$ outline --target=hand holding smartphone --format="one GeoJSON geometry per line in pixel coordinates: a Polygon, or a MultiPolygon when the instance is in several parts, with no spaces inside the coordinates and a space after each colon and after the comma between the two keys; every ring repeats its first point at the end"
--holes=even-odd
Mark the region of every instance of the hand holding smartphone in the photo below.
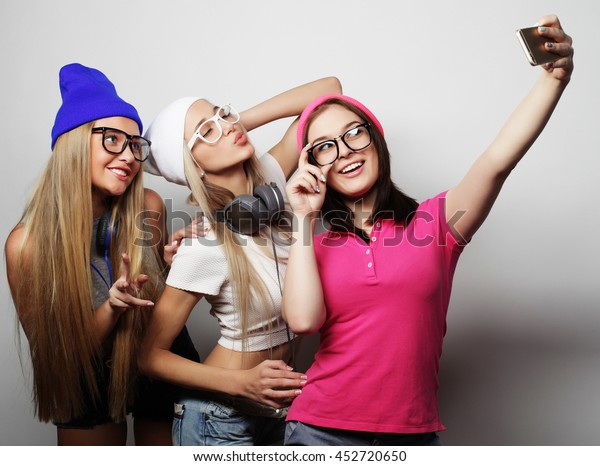
{"type": "Polygon", "coordinates": [[[534,66],[555,61],[560,57],[556,54],[550,52],[545,49],[545,44],[549,39],[539,35],[538,27],[530,27],[528,28],[518,29],[516,32],[517,36],[530,64],[534,66]]]}

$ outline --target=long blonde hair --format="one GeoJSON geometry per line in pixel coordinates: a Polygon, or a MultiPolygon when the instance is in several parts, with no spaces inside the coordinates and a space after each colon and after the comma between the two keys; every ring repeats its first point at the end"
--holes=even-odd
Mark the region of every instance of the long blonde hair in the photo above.
{"type": "MultiPolygon", "coordinates": [[[[183,142],[184,171],[191,191],[188,202],[193,205],[198,205],[216,233],[219,244],[223,245],[229,269],[229,273],[234,299],[233,306],[240,312],[242,335],[242,344],[245,352],[247,348],[248,326],[248,315],[251,308],[262,311],[264,322],[268,322],[267,334],[271,335],[272,325],[268,309],[274,306],[265,284],[247,257],[238,235],[227,228],[215,228],[216,224],[215,212],[223,208],[234,199],[234,193],[222,187],[208,182],[200,176],[199,168],[186,144],[183,142]]],[[[257,186],[265,183],[256,154],[244,162],[244,169],[249,181],[249,188],[251,192],[257,186]]],[[[284,230],[283,234],[277,234],[278,238],[291,239],[284,230]]],[[[281,227],[271,226],[281,231],[281,227]]],[[[266,253],[275,260],[274,255],[266,253]]]]}
{"type": "MultiPolygon", "coordinates": [[[[52,155],[23,214],[24,237],[20,250],[18,266],[23,277],[26,272],[31,279],[27,286],[20,286],[14,299],[21,318],[25,315],[30,319],[28,337],[34,375],[33,384],[36,413],[41,421],[66,422],[81,415],[87,407],[97,405],[102,396],[101,386],[108,385],[109,414],[116,421],[123,420],[134,395],[136,372],[136,357],[143,330],[149,318],[149,310],[136,308],[123,312],[113,330],[111,346],[103,345],[97,337],[93,319],[94,312],[91,270],[92,227],[93,221],[90,164],[90,150],[91,122],[63,134],[57,141],[52,155]],[[102,382],[97,379],[103,376],[105,363],[110,369],[110,380],[102,382]]],[[[143,182],[141,169],[124,194],[113,199],[109,207],[114,223],[118,217],[117,235],[111,241],[110,260],[113,270],[119,270],[122,252],[127,252],[131,260],[131,276],[136,278],[142,271],[151,278],[140,294],[142,298],[155,299],[160,291],[162,282],[160,261],[156,254],[143,255],[143,182]]]]}

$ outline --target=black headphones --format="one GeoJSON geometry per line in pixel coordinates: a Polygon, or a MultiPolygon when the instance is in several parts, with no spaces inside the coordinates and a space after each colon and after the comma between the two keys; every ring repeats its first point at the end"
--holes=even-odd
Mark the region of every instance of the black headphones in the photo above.
{"type": "Polygon", "coordinates": [[[97,272],[110,289],[112,285],[113,281],[113,275],[109,257],[110,244],[111,238],[116,235],[117,227],[117,221],[111,227],[111,216],[108,214],[104,214],[99,220],[96,232],[96,250],[99,255],[104,258],[106,264],[109,272],[109,281],[108,283],[98,269],[92,264],[92,268],[97,272]]]}
{"type": "Polygon", "coordinates": [[[236,197],[221,210],[215,212],[216,220],[224,223],[234,232],[245,235],[252,235],[259,231],[262,227],[279,218],[284,209],[284,202],[282,194],[276,183],[272,182],[268,184],[257,186],[254,190],[252,195],[241,195],[236,197]]]}

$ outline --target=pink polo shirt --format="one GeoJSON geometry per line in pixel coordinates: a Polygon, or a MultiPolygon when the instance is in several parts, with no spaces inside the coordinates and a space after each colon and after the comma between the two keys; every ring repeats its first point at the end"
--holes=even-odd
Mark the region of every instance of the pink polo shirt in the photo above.
{"type": "Polygon", "coordinates": [[[453,276],[458,258],[463,249],[449,228],[444,215],[445,192],[420,204],[414,218],[406,229],[390,220],[377,221],[372,230],[370,245],[353,234],[327,233],[315,236],[315,251],[322,283],[327,311],[326,321],[320,331],[320,345],[313,364],[307,373],[308,382],[291,406],[287,419],[323,427],[373,432],[418,433],[444,430],[438,411],[438,371],[453,276]]]}

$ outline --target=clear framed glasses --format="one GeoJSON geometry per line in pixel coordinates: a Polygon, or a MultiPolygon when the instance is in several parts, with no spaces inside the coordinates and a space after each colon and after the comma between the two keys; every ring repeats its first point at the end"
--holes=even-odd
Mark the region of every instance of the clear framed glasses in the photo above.
{"type": "Polygon", "coordinates": [[[332,164],[336,161],[339,156],[339,146],[337,141],[341,140],[346,147],[353,151],[359,151],[364,149],[370,145],[372,140],[370,127],[369,123],[365,122],[351,128],[338,137],[317,143],[307,150],[310,159],[320,166],[324,166],[332,164]]]}
{"type": "Polygon", "coordinates": [[[92,133],[102,133],[102,144],[105,150],[110,153],[116,155],[123,153],[128,145],[136,161],[143,162],[149,157],[151,142],[148,140],[140,136],[132,136],[121,130],[108,127],[97,127],[92,129],[92,133]]]}
{"type": "Polygon", "coordinates": [[[223,131],[220,122],[222,121],[231,124],[237,123],[240,119],[239,113],[229,104],[227,104],[218,108],[214,116],[200,124],[188,142],[188,148],[191,150],[198,139],[199,139],[208,144],[214,144],[221,138],[223,131]]]}

